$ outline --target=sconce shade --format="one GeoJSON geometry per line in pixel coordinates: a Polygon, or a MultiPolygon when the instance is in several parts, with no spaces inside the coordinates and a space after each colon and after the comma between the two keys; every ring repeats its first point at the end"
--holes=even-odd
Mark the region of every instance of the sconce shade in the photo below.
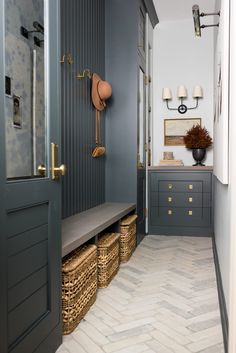
{"type": "Polygon", "coordinates": [[[171,100],[172,98],[172,93],[170,89],[168,88],[163,88],[162,97],[163,100],[171,100]]]}
{"type": "Polygon", "coordinates": [[[178,98],[186,98],[187,96],[187,90],[185,86],[182,85],[178,87],[177,94],[178,98]]]}
{"type": "Polygon", "coordinates": [[[193,98],[203,98],[203,90],[201,86],[197,85],[194,87],[193,96],[193,98]]]}

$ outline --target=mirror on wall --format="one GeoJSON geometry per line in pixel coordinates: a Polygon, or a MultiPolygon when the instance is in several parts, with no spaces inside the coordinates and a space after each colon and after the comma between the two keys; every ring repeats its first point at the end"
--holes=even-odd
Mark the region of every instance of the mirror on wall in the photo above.
{"type": "Polygon", "coordinates": [[[5,0],[5,111],[6,133],[6,147],[7,179],[21,179],[47,176],[41,167],[41,174],[38,170],[39,165],[46,166],[47,162],[46,153],[46,134],[45,83],[45,57],[44,0],[5,0]]]}

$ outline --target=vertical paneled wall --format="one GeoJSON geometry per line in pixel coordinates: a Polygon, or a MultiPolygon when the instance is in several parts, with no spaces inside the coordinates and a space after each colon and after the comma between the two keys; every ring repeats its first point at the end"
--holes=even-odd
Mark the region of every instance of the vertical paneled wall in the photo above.
{"type": "MultiPolygon", "coordinates": [[[[76,74],[87,68],[99,74],[104,78],[105,70],[105,7],[104,0],[61,0],[61,33],[62,37],[61,50],[61,54],[71,54],[73,61],[72,65],[68,64],[66,60],[62,67],[62,89],[61,93],[62,125],[62,160],[67,166],[68,170],[63,182],[63,212],[62,217],[65,218],[77,213],[81,212],[105,202],[105,156],[95,159],[91,158],[91,152],[95,144],[95,111],[91,102],[91,81],[87,78],[81,80],[76,80],[76,74]]],[[[105,113],[103,112],[101,117],[102,125],[101,131],[102,137],[102,143],[105,144],[105,113]]]]}
{"type": "Polygon", "coordinates": [[[106,168],[106,200],[109,202],[137,202],[137,128],[138,106],[138,9],[139,1],[135,0],[106,0],[106,76],[113,88],[113,96],[109,104],[107,111],[106,140],[108,150],[106,168]]]}

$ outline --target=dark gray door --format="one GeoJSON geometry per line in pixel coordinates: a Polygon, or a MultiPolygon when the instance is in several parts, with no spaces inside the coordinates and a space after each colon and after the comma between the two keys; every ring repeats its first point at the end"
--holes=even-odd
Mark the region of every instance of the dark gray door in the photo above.
{"type": "Polygon", "coordinates": [[[52,179],[52,166],[58,167],[59,154],[56,147],[60,144],[59,86],[59,0],[0,0],[0,167],[0,332],[0,353],[54,353],[61,341],[60,312],[61,237],[60,232],[61,207],[60,203],[61,191],[59,174],[63,168],[55,170],[56,176],[52,179]]]}

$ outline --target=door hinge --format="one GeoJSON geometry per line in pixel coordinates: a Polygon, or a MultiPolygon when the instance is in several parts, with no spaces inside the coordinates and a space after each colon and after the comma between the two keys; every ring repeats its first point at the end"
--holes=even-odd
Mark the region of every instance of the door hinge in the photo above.
{"type": "Polygon", "coordinates": [[[146,74],[145,76],[145,85],[147,86],[149,83],[149,78],[146,74]]]}
{"type": "Polygon", "coordinates": [[[153,82],[152,81],[152,79],[150,75],[149,74],[149,78],[147,79],[149,79],[149,83],[153,82]]]}
{"type": "Polygon", "coordinates": [[[148,150],[148,147],[147,143],[144,144],[145,152],[149,151],[148,150]]]}
{"type": "Polygon", "coordinates": [[[148,112],[149,111],[150,114],[152,111],[152,109],[150,105],[148,112]]]}

